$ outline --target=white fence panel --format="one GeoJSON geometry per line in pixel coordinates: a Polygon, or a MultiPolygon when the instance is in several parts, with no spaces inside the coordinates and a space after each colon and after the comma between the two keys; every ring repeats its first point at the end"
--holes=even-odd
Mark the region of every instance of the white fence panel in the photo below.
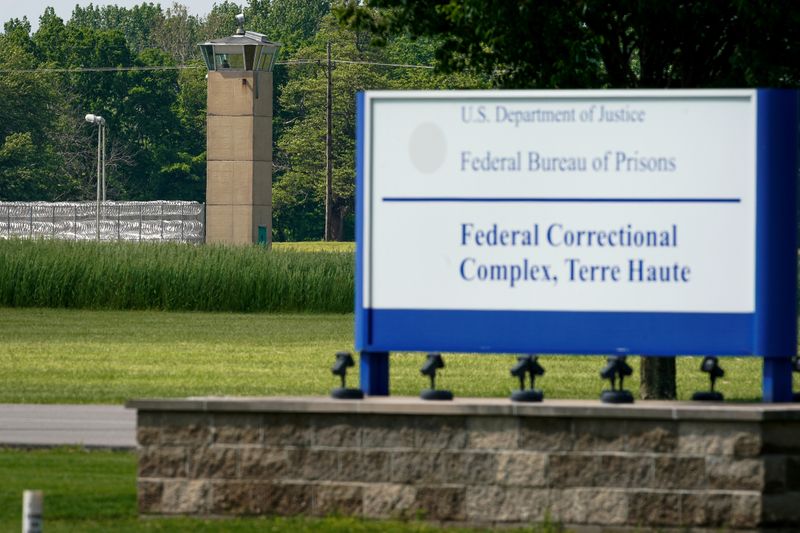
{"type": "MultiPolygon", "coordinates": [[[[205,242],[205,205],[197,202],[182,201],[120,202],[108,202],[101,203],[99,217],[99,239],[103,241],[159,241],[201,243],[205,242]]],[[[17,238],[50,238],[70,240],[97,240],[97,202],[0,202],[0,239],[17,238]]]]}

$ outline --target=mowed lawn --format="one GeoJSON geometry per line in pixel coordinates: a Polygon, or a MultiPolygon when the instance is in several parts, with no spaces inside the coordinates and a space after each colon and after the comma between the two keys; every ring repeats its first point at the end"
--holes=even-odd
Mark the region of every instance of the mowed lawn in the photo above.
{"type": "MultiPolygon", "coordinates": [[[[121,403],[130,398],[211,395],[326,395],[337,383],[329,371],[336,351],[353,349],[353,315],[192,313],[147,311],[100,311],[0,308],[0,375],[4,376],[0,394],[1,403],[121,403]]],[[[461,397],[506,397],[517,385],[508,372],[515,360],[513,355],[445,354],[446,367],[437,383],[461,397]]],[[[539,382],[547,398],[597,398],[605,384],[597,377],[605,358],[593,356],[547,356],[540,360],[548,372],[539,382]]],[[[757,401],[760,397],[761,360],[728,357],[721,362],[727,373],[717,386],[729,400],[757,401]]],[[[418,372],[425,354],[393,354],[391,361],[391,394],[416,396],[428,383],[418,372]]],[[[678,383],[680,399],[688,399],[694,391],[707,388],[707,377],[699,372],[700,358],[679,358],[678,383]]],[[[625,385],[635,391],[638,387],[638,358],[630,358],[635,374],[625,385]]],[[[349,382],[357,385],[357,366],[349,382]]]]}

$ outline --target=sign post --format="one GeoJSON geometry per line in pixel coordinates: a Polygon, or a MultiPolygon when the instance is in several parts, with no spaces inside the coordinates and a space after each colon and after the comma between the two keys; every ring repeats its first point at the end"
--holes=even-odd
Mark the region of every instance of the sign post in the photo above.
{"type": "Polygon", "coordinates": [[[356,347],[361,352],[364,390],[388,390],[388,355],[378,371],[372,355],[398,351],[460,351],[464,352],[760,356],[764,358],[764,401],[791,401],[790,357],[796,353],[796,244],[797,92],[775,90],[682,91],[529,91],[367,92],[358,95],[356,347]]]}

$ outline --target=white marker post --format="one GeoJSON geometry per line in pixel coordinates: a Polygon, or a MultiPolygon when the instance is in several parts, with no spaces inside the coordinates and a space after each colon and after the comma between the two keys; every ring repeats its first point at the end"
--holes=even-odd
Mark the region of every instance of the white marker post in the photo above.
{"type": "Polygon", "coordinates": [[[22,533],[41,533],[43,529],[43,492],[36,490],[24,490],[23,495],[22,526],[22,533]]]}

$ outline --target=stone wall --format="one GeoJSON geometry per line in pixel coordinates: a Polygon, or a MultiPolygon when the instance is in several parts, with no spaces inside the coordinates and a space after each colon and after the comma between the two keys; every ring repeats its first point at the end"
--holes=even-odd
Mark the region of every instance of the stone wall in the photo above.
{"type": "Polygon", "coordinates": [[[394,398],[342,401],[323,399],[276,398],[260,400],[133,401],[128,405],[138,409],[139,468],[138,473],[139,510],[142,514],[233,515],[283,514],[326,515],[334,513],[377,518],[420,518],[434,521],[482,524],[528,524],[547,520],[575,527],[601,526],[615,530],[642,527],[739,530],[791,529],[800,525],[800,408],[753,405],[712,407],[693,404],[642,402],[633,406],[605,406],[595,402],[548,401],[540,405],[515,405],[499,399],[434,403],[394,398]]]}

